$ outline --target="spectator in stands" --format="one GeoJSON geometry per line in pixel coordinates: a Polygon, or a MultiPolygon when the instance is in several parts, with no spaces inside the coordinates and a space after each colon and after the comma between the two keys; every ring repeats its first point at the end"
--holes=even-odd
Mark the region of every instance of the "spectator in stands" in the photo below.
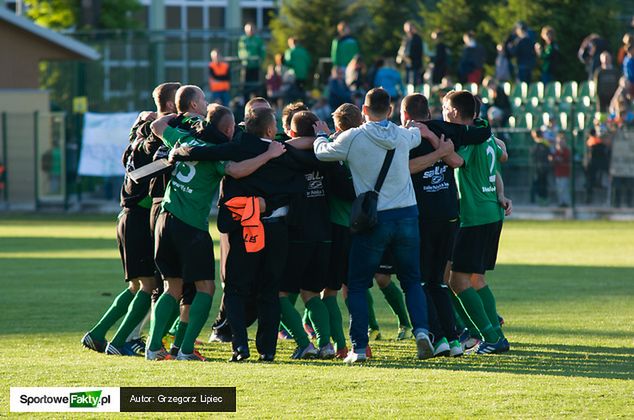
{"type": "Polygon", "coordinates": [[[577,54],[579,60],[585,65],[588,75],[588,80],[592,80],[596,70],[600,65],[600,54],[604,51],[609,50],[608,44],[606,40],[595,33],[592,33],[583,40],[577,54]]]}
{"type": "Polygon", "coordinates": [[[509,49],[510,54],[516,58],[517,74],[518,81],[523,82],[530,83],[532,78],[532,72],[536,64],[535,43],[528,31],[528,26],[523,22],[519,22],[515,28],[515,33],[516,37],[512,42],[509,49]]]}
{"type": "Polygon", "coordinates": [[[331,109],[335,109],[342,104],[351,101],[351,93],[344,79],[344,71],[342,67],[334,66],[331,71],[331,76],[328,83],[328,102],[331,109]]]}
{"type": "Polygon", "coordinates": [[[306,87],[306,83],[310,75],[309,74],[312,60],[309,53],[296,38],[290,37],[288,40],[288,48],[284,54],[284,62],[288,68],[294,70],[295,82],[298,88],[304,90],[306,87]]]}
{"type": "Polygon", "coordinates": [[[477,43],[474,31],[469,31],[463,35],[463,41],[465,45],[460,61],[458,70],[460,81],[468,83],[478,83],[482,80],[484,63],[486,58],[486,51],[481,45],[477,43]]]}
{"type": "Polygon", "coordinates": [[[271,101],[275,102],[282,97],[282,78],[281,69],[277,66],[272,64],[267,67],[266,84],[267,96],[271,101]]]}
{"type": "Polygon", "coordinates": [[[549,160],[550,150],[550,143],[544,138],[543,133],[539,130],[534,130],[530,133],[535,143],[531,149],[531,153],[533,172],[533,179],[530,194],[530,200],[532,204],[536,202],[540,205],[546,205],[548,202],[548,175],[550,171],[550,164],[549,160]]]}
{"type": "Polygon", "coordinates": [[[549,157],[553,165],[558,204],[561,207],[568,207],[570,204],[570,186],[571,164],[571,152],[566,143],[565,133],[557,133],[556,142],[554,151],[549,157]]]}
{"type": "Polygon", "coordinates": [[[443,40],[443,34],[440,30],[432,31],[431,37],[435,44],[435,52],[432,60],[431,81],[432,85],[437,85],[441,84],[442,80],[447,74],[449,56],[447,47],[443,40]]]}
{"type": "Polygon", "coordinates": [[[213,102],[221,103],[221,105],[228,106],[230,99],[230,64],[224,60],[221,54],[217,49],[213,49],[210,53],[211,60],[209,63],[209,86],[213,102]]]}
{"type": "Polygon", "coordinates": [[[624,60],[626,55],[627,55],[627,51],[630,45],[634,44],[634,32],[625,33],[622,39],[622,44],[619,49],[617,55],[617,62],[618,66],[622,66],[624,60]]]}
{"type": "Polygon", "coordinates": [[[556,80],[558,75],[558,69],[560,58],[559,46],[555,40],[555,30],[550,26],[546,26],[542,28],[540,36],[544,42],[543,46],[537,42],[535,45],[535,52],[540,57],[541,63],[541,82],[546,84],[556,80]]]}
{"type": "Polygon", "coordinates": [[[404,25],[404,35],[396,59],[396,63],[400,65],[404,64],[406,73],[405,78],[405,83],[409,85],[418,86],[421,82],[423,59],[423,42],[412,21],[407,21],[404,25]]]}
{"type": "Polygon", "coordinates": [[[381,59],[377,60],[376,71],[374,79],[374,87],[381,87],[388,92],[393,103],[398,103],[405,91],[400,73],[394,66],[393,60],[388,58],[389,59],[381,59]]]}
{"type": "Polygon", "coordinates": [[[496,126],[504,126],[507,124],[508,120],[512,113],[510,101],[503,88],[493,77],[486,77],[483,81],[483,86],[487,89],[488,103],[488,108],[483,112],[486,112],[488,119],[492,124],[495,120],[496,126]]]}
{"type": "Polygon", "coordinates": [[[603,113],[608,111],[610,103],[618,88],[621,75],[620,71],[613,67],[611,54],[607,51],[601,52],[600,59],[601,67],[595,71],[594,78],[598,100],[597,105],[598,111],[603,113]]]}
{"type": "Polygon", "coordinates": [[[342,21],[337,25],[338,37],[333,40],[331,46],[331,57],[333,66],[345,68],[355,55],[359,54],[359,46],[358,42],[351,34],[350,28],[347,22],[342,21]]]}
{"type": "Polygon", "coordinates": [[[249,98],[251,94],[256,94],[261,88],[260,83],[260,67],[266,55],[265,48],[263,41],[255,32],[255,26],[251,23],[247,23],[244,27],[244,35],[240,37],[238,45],[238,57],[242,60],[243,70],[243,78],[245,93],[245,97],[249,98]]]}
{"type": "Polygon", "coordinates": [[[634,43],[628,46],[627,53],[623,61],[623,75],[626,81],[626,89],[630,97],[630,98],[634,97],[634,43]]]}
{"type": "Polygon", "coordinates": [[[366,79],[366,75],[367,71],[366,65],[360,54],[356,54],[353,58],[348,64],[345,71],[345,80],[346,84],[351,91],[360,91],[364,93],[369,89],[366,79]]]}
{"type": "Polygon", "coordinates": [[[593,200],[593,196],[594,188],[602,185],[603,176],[607,176],[609,167],[609,138],[599,125],[590,129],[590,135],[586,142],[587,149],[586,152],[586,203],[591,204],[593,200]]]}
{"type": "Polygon", "coordinates": [[[501,82],[512,81],[512,67],[511,62],[509,58],[507,50],[502,43],[496,46],[497,54],[495,64],[495,79],[501,82]]]}

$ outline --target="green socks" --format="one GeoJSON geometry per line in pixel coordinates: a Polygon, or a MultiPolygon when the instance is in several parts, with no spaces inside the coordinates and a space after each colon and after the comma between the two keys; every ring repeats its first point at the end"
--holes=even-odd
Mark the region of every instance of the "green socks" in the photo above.
{"type": "Polygon", "coordinates": [[[467,313],[466,313],[462,303],[461,303],[459,298],[453,293],[454,292],[450,293],[452,300],[453,306],[456,316],[456,325],[462,329],[467,328],[470,335],[474,337],[481,337],[480,332],[467,313]],[[462,324],[462,327],[459,325],[462,324]]]}
{"type": "Polygon", "coordinates": [[[330,326],[329,312],[319,296],[315,296],[307,301],[305,305],[317,337],[319,347],[322,347],[326,345],[330,342],[330,337],[331,333],[330,326]]]}
{"type": "Polygon", "coordinates": [[[162,346],[163,333],[167,330],[173,313],[178,311],[178,301],[168,293],[163,293],[159,298],[155,304],[153,317],[150,330],[150,339],[149,350],[154,351],[158,351],[162,346]]]}
{"type": "Polygon", "coordinates": [[[495,298],[493,294],[488,285],[483,288],[477,291],[478,295],[479,295],[486,313],[494,329],[500,338],[504,338],[499,321],[497,311],[495,298]]]}
{"type": "Polygon", "coordinates": [[[470,287],[458,294],[458,296],[465,310],[473,322],[478,328],[487,343],[496,343],[500,338],[491,323],[486,313],[481,300],[478,294],[473,287],[470,287]]]}
{"type": "Polygon", "coordinates": [[[175,332],[174,337],[173,347],[179,348],[183,345],[182,344],[188,325],[188,323],[183,322],[179,322],[177,328],[175,332]]]}
{"type": "Polygon", "coordinates": [[[178,327],[178,323],[180,322],[180,307],[181,306],[177,305],[174,311],[171,315],[167,323],[166,324],[165,329],[162,334],[161,337],[163,337],[169,333],[173,330],[174,332],[175,333],[170,335],[175,335],[178,327]]]}
{"type": "Polygon", "coordinates": [[[129,306],[128,312],[111,341],[111,344],[116,347],[120,347],[124,345],[129,334],[136,328],[146,315],[151,306],[151,294],[145,292],[141,290],[139,290],[129,306]]]}
{"type": "Polygon", "coordinates": [[[372,330],[380,330],[379,326],[374,309],[374,302],[370,289],[367,289],[368,314],[369,324],[369,328],[372,330]]]}
{"type": "Polygon", "coordinates": [[[109,308],[100,320],[89,332],[93,339],[103,341],[107,332],[121,317],[125,315],[131,302],[135,295],[127,288],[116,297],[109,308]]]}
{"type": "Polygon", "coordinates": [[[209,316],[212,303],[212,295],[205,293],[197,292],[193,300],[190,310],[189,323],[185,332],[181,348],[181,352],[185,354],[192,354],[194,349],[195,340],[196,340],[209,316]]]}
{"type": "Polygon", "coordinates": [[[387,287],[380,289],[384,296],[387,302],[398,319],[399,326],[405,327],[409,329],[411,326],[408,315],[404,300],[403,292],[399,288],[394,282],[390,282],[390,283],[387,287]]]}
{"type": "Polygon", "coordinates": [[[326,307],[329,315],[331,336],[334,342],[336,350],[343,349],[346,345],[345,335],[343,330],[342,317],[341,312],[338,305],[336,296],[327,296],[322,299],[322,301],[326,307]]]}
{"type": "Polygon", "coordinates": [[[280,302],[281,316],[281,323],[291,335],[299,347],[305,348],[310,342],[305,331],[303,330],[302,319],[291,300],[290,295],[288,296],[279,298],[280,302]]]}

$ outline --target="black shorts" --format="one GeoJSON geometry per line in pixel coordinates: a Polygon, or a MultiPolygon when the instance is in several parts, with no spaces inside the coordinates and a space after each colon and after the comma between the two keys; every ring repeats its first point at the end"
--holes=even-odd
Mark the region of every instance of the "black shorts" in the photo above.
{"type": "Polygon", "coordinates": [[[154,277],[153,247],[149,224],[150,224],[150,213],[149,209],[138,207],[134,208],[124,208],[119,216],[117,226],[117,238],[118,246],[122,262],[126,281],[141,277],[154,277]]]}
{"type": "Polygon", "coordinates": [[[458,220],[450,221],[428,222],[420,221],[419,226],[420,231],[421,245],[420,249],[421,253],[421,282],[432,284],[443,284],[446,265],[450,259],[454,244],[456,234],[459,224],[458,220]]]}
{"type": "MultiPolygon", "coordinates": [[[[376,273],[388,275],[396,274],[396,269],[394,265],[394,258],[390,249],[386,248],[385,250],[378,269],[377,269],[376,273]]],[[[372,282],[369,286],[372,287],[372,282]]]]}
{"type": "Polygon", "coordinates": [[[155,234],[155,262],[163,278],[171,277],[182,278],[185,283],[191,283],[202,280],[215,280],[215,264],[212,239],[208,231],[202,231],[183,222],[168,212],[163,212],[158,217],[155,234]]]}
{"type": "Polygon", "coordinates": [[[326,288],[333,290],[340,290],[343,284],[347,284],[349,258],[351,243],[351,236],[349,227],[344,226],[332,223],[332,239],[329,270],[329,274],[326,283],[326,288]]]}
{"type": "Polygon", "coordinates": [[[289,242],[288,254],[285,271],[282,280],[280,291],[291,293],[299,293],[300,289],[318,293],[322,291],[326,286],[329,271],[331,248],[331,243],[321,242],[315,242],[299,243],[289,242]]]}
{"type": "MultiPolygon", "coordinates": [[[[157,220],[161,210],[162,199],[154,198],[150,211],[150,232],[152,239],[153,248],[154,246],[154,234],[157,220]]],[[[164,286],[162,278],[160,273],[155,265],[155,275],[154,273],[156,287],[152,290],[152,301],[156,302],[164,290],[164,286]]]]}
{"type": "Polygon", "coordinates": [[[459,228],[454,247],[453,254],[452,271],[464,273],[483,274],[487,271],[495,268],[499,242],[503,221],[489,223],[489,224],[459,228]]]}

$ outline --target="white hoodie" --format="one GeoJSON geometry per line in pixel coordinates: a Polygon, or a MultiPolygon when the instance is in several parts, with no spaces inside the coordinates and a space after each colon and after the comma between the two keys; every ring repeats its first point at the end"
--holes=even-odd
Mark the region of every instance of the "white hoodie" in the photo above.
{"type": "Polygon", "coordinates": [[[395,154],[384,183],[380,191],[377,209],[380,211],[415,206],[416,200],[409,170],[409,151],[421,143],[421,137],[419,129],[414,127],[408,129],[398,126],[391,122],[384,126],[380,123],[368,122],[359,127],[342,132],[331,144],[325,137],[318,138],[314,143],[314,151],[317,158],[322,161],[347,161],[351,171],[355,191],[357,195],[374,189],[380,170],[388,150],[395,149],[395,154]]]}

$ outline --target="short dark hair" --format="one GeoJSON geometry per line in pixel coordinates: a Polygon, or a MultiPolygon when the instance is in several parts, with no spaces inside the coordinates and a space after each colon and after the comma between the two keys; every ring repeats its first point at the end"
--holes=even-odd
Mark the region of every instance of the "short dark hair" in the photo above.
{"type": "Polygon", "coordinates": [[[267,128],[271,125],[275,123],[275,115],[273,109],[269,108],[260,108],[253,110],[247,115],[245,120],[246,130],[249,133],[255,135],[259,137],[264,137],[266,133],[267,128]]]}
{"type": "Polygon", "coordinates": [[[303,110],[295,113],[292,118],[291,125],[291,129],[297,136],[302,137],[314,136],[315,134],[314,125],[319,119],[315,114],[309,111],[303,110]]]}
{"type": "Polygon", "coordinates": [[[409,95],[408,95],[403,99],[402,104],[403,110],[409,115],[411,119],[418,121],[424,121],[430,119],[430,113],[429,106],[427,98],[423,95],[419,93],[414,93],[409,95]]]}
{"type": "Polygon", "coordinates": [[[303,102],[299,101],[297,102],[291,103],[285,106],[282,111],[282,118],[283,126],[290,128],[292,119],[295,114],[300,111],[307,111],[310,109],[303,102]]]}
{"type": "Polygon", "coordinates": [[[365,100],[365,104],[368,108],[372,114],[378,116],[385,115],[389,112],[391,100],[389,93],[383,88],[380,87],[371,89],[366,95],[365,100]]]}
{"type": "Polygon", "coordinates": [[[245,104],[245,119],[247,114],[252,110],[254,104],[259,103],[266,104],[270,108],[270,104],[265,98],[261,97],[255,97],[251,99],[245,104]]]}
{"type": "Polygon", "coordinates": [[[154,89],[152,94],[155,104],[157,108],[158,112],[167,112],[167,102],[175,102],[175,95],[177,91],[181,86],[181,84],[177,82],[167,82],[159,85],[154,89]]]}
{"type": "Polygon", "coordinates": [[[476,100],[472,94],[468,91],[462,90],[464,91],[452,91],[446,94],[443,100],[449,101],[451,105],[457,112],[460,118],[464,120],[468,119],[470,120],[474,118],[476,109],[476,100]]]}
{"type": "Polygon", "coordinates": [[[358,127],[363,124],[363,117],[360,109],[356,105],[349,103],[344,103],[335,110],[332,115],[336,126],[340,129],[344,131],[349,129],[358,127]]]}
{"type": "Polygon", "coordinates": [[[195,100],[196,96],[200,91],[200,87],[193,85],[184,85],[179,88],[176,92],[175,97],[176,105],[178,113],[182,113],[186,112],[190,109],[191,103],[195,100]]]}
{"type": "Polygon", "coordinates": [[[232,111],[228,108],[219,104],[210,104],[207,109],[207,114],[206,118],[207,122],[217,128],[219,124],[225,116],[229,115],[233,115],[232,111]]]}

